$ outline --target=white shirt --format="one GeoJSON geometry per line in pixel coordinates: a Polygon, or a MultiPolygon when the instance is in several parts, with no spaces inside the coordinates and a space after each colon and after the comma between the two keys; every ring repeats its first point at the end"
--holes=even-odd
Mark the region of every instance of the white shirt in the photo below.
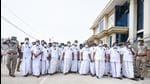
{"type": "Polygon", "coordinates": [[[31,53],[31,48],[33,47],[29,44],[23,44],[21,48],[21,52],[26,53],[31,53]]]}
{"type": "Polygon", "coordinates": [[[95,50],[96,47],[91,47],[90,50],[91,54],[91,58],[94,59],[93,54],[95,50]]]}
{"type": "Polygon", "coordinates": [[[94,53],[95,51],[95,60],[105,60],[105,52],[103,47],[100,47],[98,46],[96,47],[94,53]]]}
{"type": "Polygon", "coordinates": [[[58,59],[59,57],[59,48],[57,47],[51,47],[50,50],[51,48],[50,52],[52,59],[53,57],[58,59]]]}
{"type": "Polygon", "coordinates": [[[25,57],[31,58],[31,45],[29,44],[23,44],[21,48],[21,52],[23,53],[23,59],[24,57],[27,58],[25,57]]]}
{"type": "MultiPolygon", "coordinates": [[[[40,45],[36,46],[38,45],[34,45],[31,49],[32,52],[37,55],[38,54],[42,52],[43,50],[41,49],[43,49],[40,45]]],[[[41,55],[40,55],[36,58],[41,59],[41,55]]],[[[35,57],[36,56],[33,56],[33,60],[35,57]]]]}
{"type": "Polygon", "coordinates": [[[126,47],[125,47],[121,49],[121,54],[123,54],[123,60],[126,61],[133,61],[133,57],[132,53],[130,49],[126,47]]]}
{"type": "Polygon", "coordinates": [[[82,54],[83,52],[83,60],[90,60],[89,55],[90,53],[91,55],[91,53],[89,48],[85,48],[85,46],[81,51],[82,54]]]}
{"type": "Polygon", "coordinates": [[[64,58],[67,58],[72,59],[72,57],[73,49],[70,47],[66,46],[64,49],[64,51],[63,51],[65,54],[64,58]]]}
{"type": "Polygon", "coordinates": [[[77,59],[77,55],[79,51],[79,48],[74,46],[75,47],[72,47],[74,55],[74,59],[77,59]]]}
{"type": "Polygon", "coordinates": [[[49,52],[48,48],[43,48],[42,60],[47,60],[48,55],[49,57],[49,52]]]}
{"type": "Polygon", "coordinates": [[[110,50],[110,62],[120,62],[120,48],[118,47],[115,49],[113,46],[110,50]]]}

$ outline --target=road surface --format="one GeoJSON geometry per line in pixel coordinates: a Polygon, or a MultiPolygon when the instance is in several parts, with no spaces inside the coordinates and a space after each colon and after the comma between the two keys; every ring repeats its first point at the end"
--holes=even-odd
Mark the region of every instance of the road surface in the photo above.
{"type": "Polygon", "coordinates": [[[150,78],[146,78],[145,80],[135,81],[127,79],[125,79],[121,80],[112,78],[106,77],[99,79],[98,79],[95,77],[91,77],[90,75],[84,76],[77,74],[73,74],[73,73],[66,75],[64,75],[60,73],[56,74],[52,76],[49,75],[40,77],[41,78],[32,77],[34,76],[25,77],[21,76],[21,73],[20,72],[16,72],[16,77],[13,78],[8,76],[8,71],[5,64],[6,64],[6,60],[4,64],[3,62],[1,65],[1,84],[150,84],[150,78]]]}

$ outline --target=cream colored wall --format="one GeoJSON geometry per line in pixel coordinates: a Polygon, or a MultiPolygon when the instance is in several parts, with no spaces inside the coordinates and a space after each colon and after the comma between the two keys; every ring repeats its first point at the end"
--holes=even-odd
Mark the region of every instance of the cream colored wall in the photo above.
{"type": "Polygon", "coordinates": [[[146,43],[147,44],[149,49],[150,49],[150,0],[144,0],[144,39],[146,43]]]}
{"type": "Polygon", "coordinates": [[[129,14],[129,38],[128,38],[132,44],[133,42],[136,38],[137,30],[136,31],[137,27],[137,1],[135,0],[130,0],[129,14]]]}
{"type": "Polygon", "coordinates": [[[113,9],[108,15],[108,29],[112,27],[114,27],[115,23],[115,9],[113,9]]]}

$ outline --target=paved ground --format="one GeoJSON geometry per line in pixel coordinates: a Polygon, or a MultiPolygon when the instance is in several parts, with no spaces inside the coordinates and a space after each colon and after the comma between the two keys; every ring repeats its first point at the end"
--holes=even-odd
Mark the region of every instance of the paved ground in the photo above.
{"type": "MultiPolygon", "coordinates": [[[[94,77],[88,76],[90,75],[86,76],[82,76],[78,74],[70,74],[66,75],[58,74],[52,76],[46,75],[48,76],[43,76],[39,78],[34,77],[32,76],[26,77],[22,77],[20,72],[16,72],[16,77],[14,78],[8,76],[8,71],[4,63],[2,63],[1,66],[1,84],[150,84],[150,78],[147,78],[143,81],[139,80],[141,81],[133,81],[128,79],[118,80],[120,79],[109,78],[105,77],[105,78],[98,79],[94,77]]],[[[4,62],[6,63],[5,60],[4,62]]]]}

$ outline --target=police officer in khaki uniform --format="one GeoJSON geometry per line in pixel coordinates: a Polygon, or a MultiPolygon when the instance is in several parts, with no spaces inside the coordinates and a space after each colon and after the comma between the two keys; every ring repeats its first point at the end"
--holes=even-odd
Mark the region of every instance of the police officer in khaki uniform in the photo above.
{"type": "Polygon", "coordinates": [[[144,80],[144,77],[145,73],[144,75],[145,69],[145,67],[147,55],[147,48],[144,44],[144,40],[142,38],[138,38],[137,52],[136,59],[136,65],[137,73],[137,77],[141,79],[142,80],[144,80]]]}
{"type": "Polygon", "coordinates": [[[15,77],[14,73],[15,73],[16,66],[17,62],[18,52],[19,45],[16,37],[12,36],[9,42],[8,43],[8,48],[9,46],[7,53],[8,54],[7,61],[7,67],[9,71],[9,75],[12,77],[15,77]]]}

